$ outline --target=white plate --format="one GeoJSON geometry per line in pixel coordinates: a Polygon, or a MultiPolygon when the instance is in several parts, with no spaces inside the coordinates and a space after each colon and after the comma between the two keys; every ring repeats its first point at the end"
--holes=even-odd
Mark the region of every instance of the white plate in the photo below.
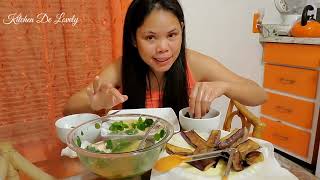
{"type": "MultiPolygon", "coordinates": [[[[260,139],[252,138],[251,139],[258,143],[262,147],[258,150],[263,153],[264,157],[264,161],[250,166],[239,172],[231,171],[228,180],[248,180],[250,179],[255,180],[259,179],[266,180],[272,179],[273,180],[284,180],[282,179],[291,180],[298,180],[298,178],[296,177],[287,170],[281,167],[277,161],[274,156],[274,149],[272,144],[266,141],[260,139]]],[[[159,173],[153,169],[151,175],[151,180],[165,180],[169,179],[180,180],[195,180],[199,179],[204,180],[215,180],[213,179],[220,180],[223,173],[224,169],[223,165],[219,165],[215,168],[211,168],[206,171],[201,171],[197,169],[186,163],[184,163],[179,166],[166,173],[159,173]]],[[[169,143],[182,147],[193,149],[190,145],[188,145],[182,137],[180,133],[173,135],[169,143]]],[[[199,133],[203,138],[207,139],[210,133],[199,133]]],[[[160,156],[160,158],[169,155],[164,151],[160,156]]],[[[226,135],[230,132],[222,131],[222,136],[226,135]]]]}
{"type": "MultiPolygon", "coordinates": [[[[172,108],[142,108],[140,109],[125,109],[119,110],[121,111],[116,114],[127,114],[132,113],[139,114],[143,114],[155,116],[162,118],[172,124],[174,128],[174,131],[175,133],[180,132],[180,127],[179,122],[175,113],[172,108]]],[[[115,112],[115,110],[111,110],[108,114],[115,112]]]]}

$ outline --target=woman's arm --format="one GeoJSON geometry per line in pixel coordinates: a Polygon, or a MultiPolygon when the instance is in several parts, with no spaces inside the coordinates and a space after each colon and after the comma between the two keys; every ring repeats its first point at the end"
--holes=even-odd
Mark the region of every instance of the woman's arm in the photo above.
{"type": "MultiPolygon", "coordinates": [[[[242,104],[250,106],[255,106],[264,103],[267,98],[266,93],[263,88],[253,81],[242,77],[236,74],[229,70],[216,60],[212,58],[191,50],[187,50],[187,60],[190,65],[191,72],[198,83],[197,83],[192,92],[190,96],[191,106],[196,106],[201,107],[201,99],[203,100],[206,98],[203,96],[208,96],[206,100],[210,102],[221,95],[225,95],[230,98],[238,101],[242,104]],[[207,94],[203,95],[206,90],[207,94]]],[[[205,107],[204,103],[202,101],[202,107],[205,107]]],[[[202,113],[205,113],[204,110],[201,110],[202,113]]]]}
{"type": "Polygon", "coordinates": [[[114,87],[116,87],[120,86],[121,82],[121,60],[116,60],[105,68],[99,75],[99,79],[98,80],[96,79],[85,88],[76,93],[70,97],[70,98],[67,102],[64,108],[63,114],[68,115],[78,113],[93,113],[100,114],[99,110],[104,110],[102,109],[95,109],[93,108],[88,95],[88,89],[92,91],[93,89],[98,88],[100,87],[102,83],[105,84],[109,84],[114,87]]]}
{"type": "MultiPolygon", "coordinates": [[[[100,113],[93,110],[90,105],[89,100],[89,99],[86,92],[86,88],[85,88],[76,93],[71,96],[64,107],[63,113],[64,115],[68,115],[80,113],[91,113],[100,114],[100,113]]],[[[88,86],[93,86],[91,85],[90,85],[88,86]]]]}

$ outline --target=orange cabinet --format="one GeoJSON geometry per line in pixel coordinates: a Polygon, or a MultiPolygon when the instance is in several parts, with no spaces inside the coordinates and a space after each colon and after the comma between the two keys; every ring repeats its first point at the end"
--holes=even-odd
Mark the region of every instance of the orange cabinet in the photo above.
{"type": "Polygon", "coordinates": [[[293,44],[264,42],[263,45],[263,54],[264,68],[263,85],[268,93],[268,99],[266,103],[261,106],[261,120],[268,125],[263,133],[263,138],[273,143],[276,148],[308,163],[313,163],[319,144],[319,140],[316,136],[318,124],[319,100],[319,82],[320,54],[320,45],[293,44]]]}
{"type": "Polygon", "coordinates": [[[262,118],[262,121],[266,123],[266,128],[262,135],[262,138],[272,142],[278,146],[293,152],[303,157],[307,157],[308,155],[309,144],[310,138],[310,133],[282,124],[279,120],[279,122],[269,120],[265,118],[262,118]]]}
{"type": "Polygon", "coordinates": [[[278,119],[309,129],[313,128],[312,127],[312,123],[314,110],[314,103],[309,102],[292,98],[285,96],[272,93],[268,93],[268,100],[266,103],[262,105],[261,110],[262,113],[278,119]]]}
{"type": "Polygon", "coordinates": [[[263,44],[264,50],[264,61],[268,63],[275,64],[282,64],[286,65],[297,66],[313,68],[318,68],[320,65],[320,56],[319,58],[320,46],[318,45],[312,45],[296,44],[292,44],[270,43],[265,43],[263,44]]]}
{"type": "Polygon", "coordinates": [[[318,72],[315,70],[308,70],[296,68],[287,67],[275,65],[271,65],[267,64],[265,66],[264,87],[272,89],[286,92],[301,96],[307,97],[310,98],[314,98],[316,97],[316,93],[318,76],[318,72]]]}

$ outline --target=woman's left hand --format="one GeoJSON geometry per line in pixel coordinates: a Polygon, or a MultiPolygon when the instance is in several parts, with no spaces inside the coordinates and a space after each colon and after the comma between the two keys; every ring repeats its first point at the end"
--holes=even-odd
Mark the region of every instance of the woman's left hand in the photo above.
{"type": "Polygon", "coordinates": [[[228,87],[228,83],[223,81],[215,81],[213,82],[197,82],[191,92],[189,99],[189,113],[195,117],[193,118],[200,118],[206,114],[209,110],[210,106],[214,99],[215,99],[226,93],[228,87]]]}

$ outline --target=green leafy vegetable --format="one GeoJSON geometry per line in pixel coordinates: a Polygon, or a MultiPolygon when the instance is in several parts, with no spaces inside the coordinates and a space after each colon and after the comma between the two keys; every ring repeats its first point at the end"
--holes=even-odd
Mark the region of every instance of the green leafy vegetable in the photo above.
{"type": "Polygon", "coordinates": [[[115,146],[113,147],[112,152],[120,152],[125,150],[131,143],[131,142],[127,140],[125,140],[117,142],[115,146]]]}
{"type": "Polygon", "coordinates": [[[138,133],[138,130],[134,129],[129,129],[124,132],[129,135],[133,135],[138,133]]]}
{"type": "Polygon", "coordinates": [[[131,126],[134,130],[135,129],[137,128],[137,125],[134,123],[132,123],[131,126]]]}
{"type": "Polygon", "coordinates": [[[77,136],[76,143],[78,147],[81,147],[81,140],[79,136],[77,136]]]}
{"type": "Polygon", "coordinates": [[[101,127],[100,123],[95,123],[95,127],[96,129],[100,129],[101,127]]]}
{"type": "Polygon", "coordinates": [[[112,123],[110,127],[109,128],[110,131],[114,132],[123,131],[123,130],[128,128],[130,127],[126,124],[122,122],[124,121],[118,121],[120,122],[116,122],[112,123]]]}
{"type": "Polygon", "coordinates": [[[147,127],[150,127],[153,123],[154,121],[151,119],[146,119],[145,122],[144,122],[147,127]]]}
{"type": "Polygon", "coordinates": [[[98,153],[106,153],[103,151],[101,151],[97,149],[93,146],[90,146],[90,145],[86,147],[86,151],[87,150],[91,152],[98,153]]]}
{"type": "Polygon", "coordinates": [[[139,117],[138,121],[130,124],[131,128],[130,128],[128,124],[127,124],[122,121],[117,122],[113,122],[109,128],[109,130],[115,133],[120,132],[125,130],[125,133],[129,135],[137,134],[139,132],[136,129],[143,131],[147,128],[151,126],[154,122],[154,120],[150,119],[143,120],[142,117],[139,117]]]}
{"type": "Polygon", "coordinates": [[[111,140],[107,140],[106,143],[106,149],[112,149],[113,148],[113,144],[111,140]]]}
{"type": "Polygon", "coordinates": [[[144,123],[143,122],[141,123],[138,122],[137,127],[139,130],[144,131],[146,127],[144,123]]]}
{"type": "Polygon", "coordinates": [[[163,128],[160,132],[160,138],[163,138],[165,134],[165,130],[163,128]]]}
{"type": "Polygon", "coordinates": [[[157,133],[154,135],[154,139],[157,141],[161,140],[159,139],[161,138],[159,133],[157,133]]]}
{"type": "Polygon", "coordinates": [[[109,140],[105,141],[106,149],[112,150],[110,151],[114,153],[122,152],[131,151],[135,149],[135,145],[139,144],[137,140],[132,140],[134,141],[129,140],[120,139],[116,140],[109,140]]]}
{"type": "Polygon", "coordinates": [[[140,116],[137,123],[134,123],[134,126],[131,126],[138,129],[142,131],[144,131],[144,130],[152,125],[154,121],[151,119],[146,119],[144,122],[140,116]]]}
{"type": "Polygon", "coordinates": [[[155,134],[154,137],[155,140],[158,141],[165,136],[165,130],[163,129],[162,128],[160,132],[155,134]]]}

